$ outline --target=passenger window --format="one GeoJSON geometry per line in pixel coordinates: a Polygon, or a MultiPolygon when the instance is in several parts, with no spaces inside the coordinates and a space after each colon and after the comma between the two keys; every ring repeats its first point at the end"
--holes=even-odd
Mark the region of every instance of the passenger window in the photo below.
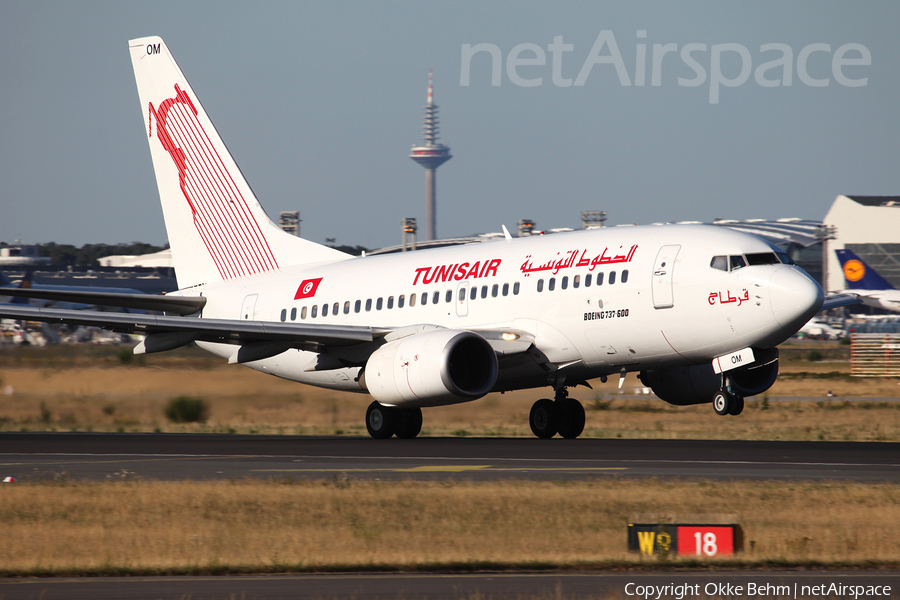
{"type": "Polygon", "coordinates": [[[459,302],[463,302],[464,301],[466,296],[466,292],[465,288],[460,288],[459,291],[458,298],[459,302]]]}
{"type": "Polygon", "coordinates": [[[411,294],[409,299],[409,303],[410,307],[412,307],[416,306],[417,299],[417,295],[415,294],[411,294]]]}
{"type": "Polygon", "coordinates": [[[426,305],[428,300],[428,294],[427,292],[423,292],[421,295],[421,303],[422,305],[426,305]]]}
{"type": "Polygon", "coordinates": [[[489,288],[485,285],[486,286],[482,286],[481,291],[481,298],[483,299],[487,297],[488,289],[489,288]]]}
{"type": "Polygon", "coordinates": [[[746,263],[743,256],[739,255],[733,255],[729,257],[730,270],[733,271],[745,267],[746,263]]]}
{"type": "Polygon", "coordinates": [[[394,297],[392,296],[388,297],[387,306],[388,309],[392,309],[394,304],[394,297]]]}
{"type": "Polygon", "coordinates": [[[376,310],[380,311],[383,307],[383,298],[379,297],[376,302],[376,310]]]}
{"type": "Polygon", "coordinates": [[[291,309],[291,320],[294,321],[296,320],[297,315],[297,311],[296,307],[295,307],[291,309]]]}
{"type": "Polygon", "coordinates": [[[502,287],[502,294],[505,298],[508,295],[509,291],[509,285],[508,283],[504,283],[502,287]]]}
{"type": "Polygon", "coordinates": [[[307,317],[307,308],[305,305],[301,310],[301,320],[305,320],[307,317]]]}
{"type": "Polygon", "coordinates": [[[499,288],[498,284],[493,284],[491,292],[491,296],[496,298],[498,296],[499,288]]]}
{"type": "Polygon", "coordinates": [[[539,279],[537,283],[537,292],[541,292],[543,291],[544,283],[543,279],[539,279]]]}
{"type": "Polygon", "coordinates": [[[623,270],[620,281],[622,282],[620,283],[626,283],[628,279],[629,271],[627,270],[623,270]]]}
{"type": "Polygon", "coordinates": [[[608,282],[611,285],[615,284],[616,278],[616,272],[614,271],[609,273],[608,282]]]}
{"type": "Polygon", "coordinates": [[[328,308],[329,308],[328,304],[323,304],[322,307],[322,317],[324,317],[328,316],[328,308]]]}
{"type": "Polygon", "coordinates": [[[726,256],[722,255],[723,256],[714,256],[710,263],[711,268],[727,272],[728,270],[728,262],[726,256]]]}
{"type": "Polygon", "coordinates": [[[405,303],[405,295],[400,295],[398,298],[398,302],[397,304],[398,308],[403,308],[405,303]]]}
{"type": "Polygon", "coordinates": [[[550,278],[548,282],[548,291],[554,291],[555,289],[555,278],[550,278]]]}
{"type": "Polygon", "coordinates": [[[445,298],[445,302],[447,302],[448,303],[452,301],[452,290],[448,289],[446,292],[445,298]]]}
{"type": "Polygon", "coordinates": [[[313,305],[311,309],[311,318],[316,318],[317,316],[318,307],[317,305],[313,305]]]}
{"type": "Polygon", "coordinates": [[[286,309],[282,309],[280,315],[280,319],[282,322],[286,321],[287,314],[287,310],[286,309]]]}
{"type": "MultiPolygon", "coordinates": [[[[361,300],[356,300],[354,306],[354,311],[355,313],[359,313],[361,309],[361,300]]],[[[369,299],[368,304],[372,303],[369,299]]]]}
{"type": "Polygon", "coordinates": [[[513,288],[513,293],[514,295],[518,295],[520,289],[520,285],[519,282],[515,282],[513,288]]]}
{"type": "Polygon", "coordinates": [[[561,281],[561,289],[565,290],[568,286],[568,277],[564,276],[561,281]]]}
{"type": "Polygon", "coordinates": [[[336,317],[339,313],[339,302],[334,302],[332,308],[332,315],[336,317]]]}
{"type": "Polygon", "coordinates": [[[345,301],[343,309],[343,313],[345,314],[349,314],[350,310],[350,301],[345,301]]]}
{"type": "Polygon", "coordinates": [[[366,302],[365,307],[365,311],[367,312],[371,311],[372,307],[372,299],[367,299],[366,302]]]}
{"type": "MultiPolygon", "coordinates": [[[[438,304],[440,300],[440,292],[438,291],[434,291],[432,299],[432,304],[438,304]]],[[[448,300],[449,302],[449,298],[448,296],[448,300]]]]}
{"type": "Polygon", "coordinates": [[[592,274],[587,274],[585,277],[585,287],[589,287],[591,286],[592,278],[592,274]]]}
{"type": "Polygon", "coordinates": [[[603,285],[604,279],[604,273],[600,272],[598,272],[596,277],[596,281],[595,286],[599,286],[603,285]]]}
{"type": "Polygon", "coordinates": [[[472,300],[476,299],[477,295],[477,286],[472,286],[470,289],[470,300],[472,300]]]}
{"type": "Polygon", "coordinates": [[[573,279],[573,288],[575,289],[579,288],[580,284],[580,280],[581,276],[580,275],[576,275],[573,279]]]}

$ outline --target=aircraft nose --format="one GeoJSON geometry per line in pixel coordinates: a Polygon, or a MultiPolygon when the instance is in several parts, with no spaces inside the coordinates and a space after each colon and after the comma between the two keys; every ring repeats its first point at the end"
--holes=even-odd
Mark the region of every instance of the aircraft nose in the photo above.
{"type": "Polygon", "coordinates": [[[770,279],[769,283],[771,307],[776,321],[782,326],[796,331],[819,311],[824,301],[824,293],[822,287],[803,270],[795,267],[784,266],[776,271],[770,279]]]}

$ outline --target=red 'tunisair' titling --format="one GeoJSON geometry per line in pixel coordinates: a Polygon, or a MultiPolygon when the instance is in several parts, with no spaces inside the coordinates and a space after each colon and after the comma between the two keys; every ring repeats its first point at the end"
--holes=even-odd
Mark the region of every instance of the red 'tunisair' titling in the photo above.
{"type": "Polygon", "coordinates": [[[416,268],[413,285],[423,284],[442,283],[450,281],[459,281],[493,276],[497,276],[497,270],[501,263],[501,258],[482,261],[477,261],[473,263],[466,262],[434,266],[416,268]]]}

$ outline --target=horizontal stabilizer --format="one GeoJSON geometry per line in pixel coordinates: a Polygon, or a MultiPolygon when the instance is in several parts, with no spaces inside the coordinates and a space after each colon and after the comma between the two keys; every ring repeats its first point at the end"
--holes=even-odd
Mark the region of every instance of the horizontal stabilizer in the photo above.
{"type": "Polygon", "coordinates": [[[199,312],[206,305],[206,298],[202,297],[115,293],[17,288],[16,288],[3,289],[2,294],[17,297],[102,306],[108,306],[122,308],[163,312],[179,315],[187,315],[199,312]]]}

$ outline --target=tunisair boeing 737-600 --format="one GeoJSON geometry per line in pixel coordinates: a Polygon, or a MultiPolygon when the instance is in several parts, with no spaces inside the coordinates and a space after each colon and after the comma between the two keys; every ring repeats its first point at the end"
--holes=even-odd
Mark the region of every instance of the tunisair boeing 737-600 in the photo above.
{"type": "Polygon", "coordinates": [[[777,347],[822,308],[855,302],[854,298],[825,299],[822,288],[779,248],[753,236],[718,227],[693,225],[665,225],[606,228],[394,254],[354,257],[281,231],[266,215],[162,39],[152,37],[130,40],[129,47],[179,288],[169,295],[83,294],[73,301],[162,311],[163,315],[132,314],[3,306],[2,317],[88,325],[145,335],[134,353],[163,352],[193,343],[232,363],[305,384],[372,395],[365,419],[368,432],[375,438],[415,438],[422,426],[422,408],[474,401],[491,392],[546,387],[553,391],[531,408],[530,425],[536,437],[580,436],[586,419],[582,404],[567,395],[568,388],[633,372],[662,399],[676,405],[711,403],[718,415],[740,414],[744,398],[770,388],[779,372],[777,347]]]}

